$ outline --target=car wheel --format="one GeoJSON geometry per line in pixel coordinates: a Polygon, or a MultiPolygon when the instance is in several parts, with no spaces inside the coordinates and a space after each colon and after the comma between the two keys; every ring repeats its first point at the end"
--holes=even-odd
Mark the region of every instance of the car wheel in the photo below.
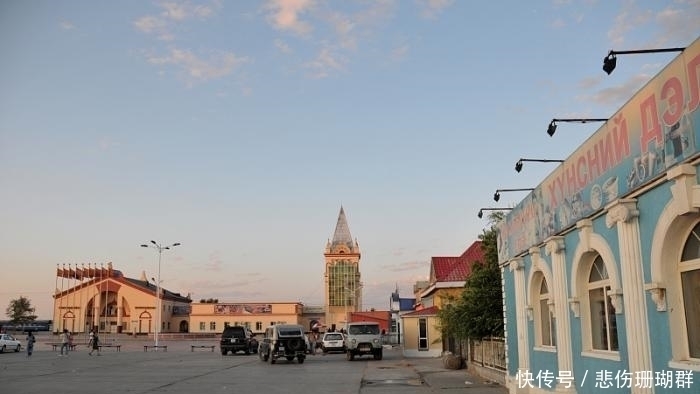
{"type": "Polygon", "coordinates": [[[15,352],[20,352],[21,348],[21,344],[18,344],[15,350],[15,352]]]}
{"type": "Polygon", "coordinates": [[[222,349],[221,352],[222,356],[228,355],[226,354],[228,353],[227,350],[222,349]]]}
{"type": "Polygon", "coordinates": [[[328,351],[327,349],[322,347],[322,351],[325,355],[326,353],[327,355],[328,351]]]}
{"type": "Polygon", "coordinates": [[[305,357],[301,356],[297,356],[299,357],[297,359],[299,364],[303,364],[305,360],[305,357]]]}
{"type": "Polygon", "coordinates": [[[294,360],[294,356],[286,356],[287,361],[291,361],[290,362],[294,360]]]}
{"type": "Polygon", "coordinates": [[[245,354],[246,355],[250,355],[250,349],[248,348],[246,348],[244,352],[245,354]]]}
{"type": "Polygon", "coordinates": [[[374,353],[374,359],[377,360],[382,360],[383,356],[381,348],[380,350],[374,353]]]}
{"type": "Polygon", "coordinates": [[[348,351],[346,354],[346,359],[349,361],[353,361],[354,359],[354,355],[352,351],[348,351]]]}
{"type": "Polygon", "coordinates": [[[6,349],[6,347],[4,344],[1,349],[0,347],[0,353],[4,353],[6,349]]]}

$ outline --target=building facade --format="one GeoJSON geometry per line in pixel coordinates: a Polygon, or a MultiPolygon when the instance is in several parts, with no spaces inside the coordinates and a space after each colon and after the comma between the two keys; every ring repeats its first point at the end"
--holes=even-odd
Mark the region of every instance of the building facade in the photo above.
{"type": "Polygon", "coordinates": [[[439,310],[460,297],[464,289],[467,279],[472,271],[472,265],[483,262],[482,241],[475,241],[459,256],[452,257],[436,256],[431,258],[429,281],[421,285],[415,285],[415,311],[402,314],[401,319],[404,332],[404,339],[403,343],[404,355],[411,357],[436,357],[441,355],[444,350],[457,351],[450,344],[450,338],[443,337],[440,329],[439,310]]]}
{"type": "Polygon", "coordinates": [[[326,324],[331,329],[335,328],[339,330],[344,327],[350,313],[362,310],[362,285],[359,267],[361,255],[358,242],[352,238],[343,207],[341,206],[333,238],[327,242],[324,253],[325,265],[324,283],[325,295],[325,314],[326,324]]]}
{"type": "Polygon", "coordinates": [[[700,391],[700,187],[698,180],[700,155],[700,40],[696,40],[636,94],[562,164],[508,214],[499,228],[498,248],[503,280],[506,332],[508,386],[513,393],[569,392],[574,393],[675,393],[700,391]]]}
{"type": "Polygon", "coordinates": [[[100,332],[143,334],[154,333],[160,315],[160,332],[189,332],[190,298],[161,288],[161,313],[157,314],[157,286],[146,279],[144,272],[139,280],[126,277],[109,263],[106,267],[100,266],[57,268],[57,287],[54,296],[54,320],[53,329],[55,333],[67,329],[72,332],[83,333],[96,328],[100,332]]]}

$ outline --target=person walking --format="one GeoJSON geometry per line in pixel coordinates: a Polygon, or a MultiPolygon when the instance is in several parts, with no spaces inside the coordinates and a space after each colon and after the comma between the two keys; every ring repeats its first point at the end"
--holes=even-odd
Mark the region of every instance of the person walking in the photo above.
{"type": "Polygon", "coordinates": [[[88,353],[91,357],[93,351],[97,350],[97,356],[100,356],[99,338],[97,334],[93,333],[91,337],[89,345],[91,348],[90,352],[88,353]]]}
{"type": "Polygon", "coordinates": [[[28,334],[26,339],[27,341],[27,357],[31,357],[32,354],[35,341],[35,337],[31,331],[28,331],[28,334]]]}
{"type": "Polygon", "coordinates": [[[60,337],[61,343],[60,353],[59,357],[64,355],[64,348],[65,350],[65,356],[68,356],[68,351],[70,347],[69,343],[70,343],[69,335],[67,329],[64,329],[60,337]]]}

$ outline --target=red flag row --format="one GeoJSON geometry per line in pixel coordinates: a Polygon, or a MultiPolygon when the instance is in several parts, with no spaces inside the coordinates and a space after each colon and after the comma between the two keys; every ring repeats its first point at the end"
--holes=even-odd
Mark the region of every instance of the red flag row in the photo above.
{"type": "Polygon", "coordinates": [[[64,268],[57,267],[56,275],[58,277],[81,280],[85,279],[100,278],[110,277],[113,275],[113,271],[111,268],[97,267],[78,267],[72,268],[69,264],[68,268],[62,267],[64,268]]]}

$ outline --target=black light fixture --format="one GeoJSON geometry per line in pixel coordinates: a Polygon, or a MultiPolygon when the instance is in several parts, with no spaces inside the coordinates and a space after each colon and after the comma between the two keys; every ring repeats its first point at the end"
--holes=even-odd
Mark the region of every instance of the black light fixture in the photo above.
{"type": "Polygon", "coordinates": [[[610,50],[607,56],[604,58],[603,69],[608,75],[612,73],[616,66],[616,55],[625,54],[634,54],[653,53],[676,52],[681,52],[685,50],[685,47],[679,48],[662,48],[656,49],[634,50],[618,51],[610,50]]]}
{"type": "Polygon", "coordinates": [[[554,135],[556,131],[557,126],[556,122],[576,122],[580,123],[595,122],[605,122],[609,119],[605,118],[577,118],[579,119],[573,118],[554,118],[550,123],[547,129],[547,133],[550,137],[554,135]]]}
{"type": "Polygon", "coordinates": [[[493,198],[497,203],[500,199],[500,192],[507,192],[526,191],[532,191],[535,189],[533,188],[518,188],[514,189],[497,189],[495,193],[493,198]]]}
{"type": "Polygon", "coordinates": [[[565,160],[544,159],[536,159],[520,158],[517,163],[516,161],[515,169],[517,172],[521,172],[523,164],[523,162],[545,162],[543,163],[556,162],[563,163],[564,161],[565,160]]]}
{"type": "Polygon", "coordinates": [[[483,216],[483,211],[497,211],[512,210],[512,208],[481,208],[477,214],[478,218],[482,218],[483,216]]]}

